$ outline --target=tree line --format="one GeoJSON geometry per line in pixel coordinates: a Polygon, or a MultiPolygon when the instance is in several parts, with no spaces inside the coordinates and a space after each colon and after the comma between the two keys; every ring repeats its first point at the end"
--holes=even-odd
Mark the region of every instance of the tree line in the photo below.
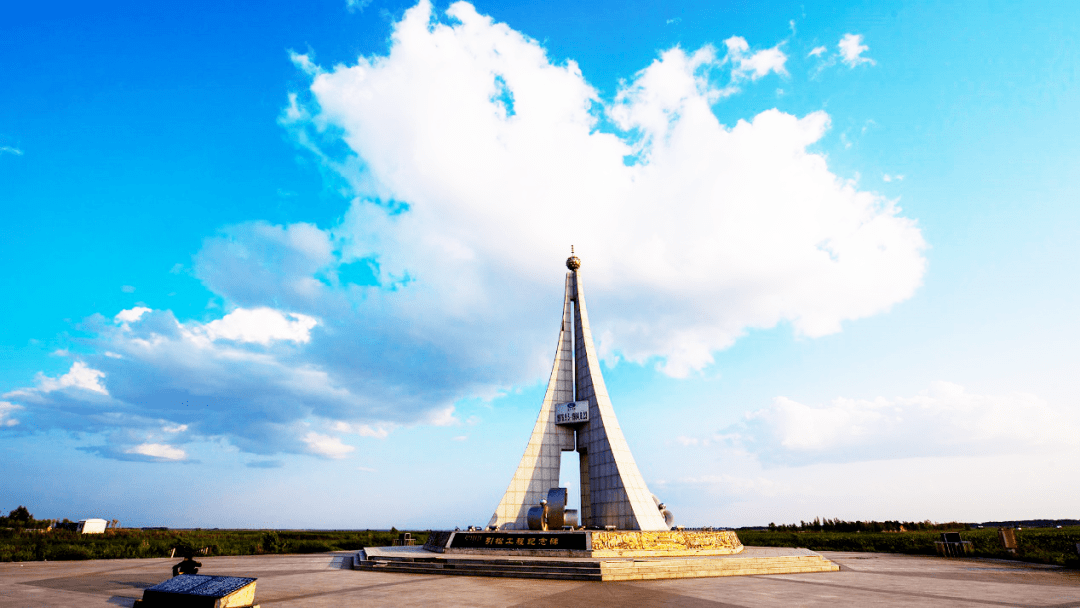
{"type": "Polygon", "coordinates": [[[812,521],[801,521],[797,524],[779,524],[771,523],[767,526],[769,531],[795,532],[887,532],[963,530],[970,528],[967,524],[956,522],[937,523],[926,520],[921,522],[892,520],[882,521],[847,521],[836,518],[832,519],[815,517],[812,521]]]}
{"type": "MultiPolygon", "coordinates": [[[[53,519],[35,519],[26,506],[20,505],[6,516],[0,516],[0,528],[10,528],[30,530],[56,528],[75,530],[78,523],[65,518],[61,520],[53,519]]],[[[109,528],[115,529],[119,527],[119,522],[116,518],[109,521],[109,528]]]]}

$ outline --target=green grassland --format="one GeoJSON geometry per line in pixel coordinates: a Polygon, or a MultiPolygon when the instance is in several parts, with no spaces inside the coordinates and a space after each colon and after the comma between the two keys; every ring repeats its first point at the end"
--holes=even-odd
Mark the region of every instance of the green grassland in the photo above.
{"type": "MultiPolygon", "coordinates": [[[[739,530],[738,535],[745,546],[802,547],[813,550],[896,553],[936,555],[934,542],[940,540],[940,531],[879,532],[783,531],[767,531],[739,530]]],[[[1080,541],[1080,527],[1058,528],[1027,528],[1014,531],[1017,544],[1016,555],[1006,552],[999,541],[997,529],[960,530],[961,539],[972,543],[971,557],[1010,559],[1080,568],[1077,545],[1080,541]]]]}
{"type": "MultiPolygon", "coordinates": [[[[186,551],[202,556],[246,555],[325,552],[339,550],[357,550],[363,547],[391,545],[398,537],[399,531],[371,531],[163,530],[111,529],[102,534],[86,534],[57,530],[47,532],[29,529],[0,529],[0,561],[70,560],[167,557],[176,549],[177,558],[186,551]]],[[[803,547],[813,550],[875,552],[936,555],[934,542],[941,539],[938,531],[874,532],[796,531],[771,531],[741,530],[737,533],[745,546],[803,547]]],[[[1011,559],[1080,568],[1076,545],[1080,540],[1080,527],[1059,528],[1026,528],[1015,532],[1018,547],[1015,556],[1001,548],[996,529],[979,529],[960,531],[962,539],[973,543],[971,557],[1011,559]]],[[[418,545],[426,541],[428,532],[413,530],[412,535],[418,545]]]]}
{"type": "MultiPolygon", "coordinates": [[[[111,529],[102,534],[82,534],[63,530],[43,531],[28,529],[0,529],[0,562],[23,561],[104,559],[169,557],[175,548],[177,558],[187,551],[199,556],[247,555],[325,552],[339,550],[357,550],[363,547],[391,545],[398,537],[399,531],[357,531],[169,530],[111,529]]],[[[412,532],[413,537],[419,545],[426,541],[427,532],[412,532]]]]}

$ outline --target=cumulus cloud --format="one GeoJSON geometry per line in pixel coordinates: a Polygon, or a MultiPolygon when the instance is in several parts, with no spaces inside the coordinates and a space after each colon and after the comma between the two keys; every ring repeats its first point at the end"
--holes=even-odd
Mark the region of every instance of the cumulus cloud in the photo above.
{"type": "MultiPolygon", "coordinates": [[[[90,368],[83,361],[75,361],[67,373],[56,378],[52,378],[38,373],[36,389],[30,389],[40,393],[49,393],[66,389],[79,389],[106,395],[107,391],[101,382],[104,375],[102,371],[90,368]]],[[[9,393],[16,396],[19,392],[9,393]]]]}
{"type": "Polygon", "coordinates": [[[226,339],[241,342],[256,343],[264,345],[277,340],[285,340],[304,344],[310,340],[310,331],[318,323],[314,318],[296,313],[284,313],[265,307],[254,309],[239,309],[228,314],[224,318],[207,323],[200,328],[202,332],[209,340],[226,339]]]}
{"type": "Polygon", "coordinates": [[[771,72],[781,75],[787,75],[785,67],[787,56],[780,50],[779,46],[748,54],[750,47],[748,42],[742,37],[735,36],[724,41],[728,51],[727,59],[731,61],[735,66],[733,73],[733,79],[750,78],[755,81],[771,72]]]}
{"type": "Polygon", "coordinates": [[[863,44],[863,36],[859,34],[846,33],[838,43],[838,47],[841,61],[847,65],[853,68],[861,64],[867,63],[872,65],[876,64],[874,60],[868,57],[861,55],[870,48],[863,44]]]}
{"type": "Polygon", "coordinates": [[[845,462],[922,457],[992,455],[1080,447],[1080,421],[1069,409],[1055,406],[1033,395],[1018,393],[1003,395],[981,395],[969,393],[962,385],[938,381],[927,390],[915,396],[866,400],[839,398],[825,406],[809,406],[785,397],[777,397],[770,407],[748,413],[744,422],[725,430],[728,439],[759,455],[763,461],[786,464],[822,462],[845,462]]]}
{"type": "Polygon", "coordinates": [[[303,440],[311,453],[328,458],[337,459],[343,458],[356,449],[353,446],[345,445],[340,438],[319,434],[314,432],[310,432],[303,436],[303,440]]]}
{"type": "Polygon", "coordinates": [[[827,47],[823,46],[819,46],[814,48],[808,53],[807,57],[818,57],[827,52],[827,47]]]}
{"type": "Polygon", "coordinates": [[[11,427],[19,424],[18,419],[13,418],[12,414],[18,410],[22,409],[22,407],[13,403],[5,401],[0,401],[0,427],[11,427]]]}
{"type": "Polygon", "coordinates": [[[165,444],[151,443],[145,443],[133,447],[127,450],[127,453],[145,456],[154,459],[164,461],[176,461],[186,459],[186,452],[182,449],[165,444]]]}
{"type": "Polygon", "coordinates": [[[0,146],[0,154],[10,154],[18,156],[22,156],[24,153],[21,149],[14,147],[4,145],[6,146],[0,146]]]}
{"type": "Polygon", "coordinates": [[[150,308],[142,306],[137,306],[130,309],[126,309],[121,311],[114,316],[114,319],[119,323],[123,324],[136,322],[146,313],[152,312],[150,308]]]}
{"type": "Polygon", "coordinates": [[[296,53],[293,60],[311,80],[309,90],[292,94],[280,121],[352,200],[340,221],[330,226],[252,221],[224,227],[195,255],[193,274],[225,301],[229,314],[206,320],[179,320],[169,311],[142,306],[88,322],[93,352],[68,375],[4,398],[27,407],[38,428],[90,429],[108,434],[110,457],[149,456],[136,448],[218,437],[251,454],[295,453],[340,458],[353,451],[343,436],[381,437],[400,424],[452,424],[457,399],[492,396],[515,385],[537,381],[549,369],[555,337],[550,326],[561,305],[562,263],[572,242],[584,259],[583,280],[601,349],[608,361],[653,362],[673,377],[697,373],[749,329],[787,324],[798,334],[814,337],[840,331],[844,322],[877,314],[912,295],[924,274],[923,241],[918,227],[891,201],[831,172],[824,156],[811,150],[831,126],[824,111],[797,116],[773,109],[729,125],[719,122],[712,105],[769,74],[786,75],[781,47],[755,51],[743,37],[728,38],[723,58],[711,47],[667,50],[605,101],[571,60],[552,61],[539,43],[461,2],[450,5],[444,20],[422,1],[395,24],[388,52],[327,69],[296,53]]]}
{"type": "MultiPolygon", "coordinates": [[[[821,138],[831,122],[823,111],[799,118],[773,109],[730,127],[720,124],[709,106],[724,89],[701,77],[701,67],[716,61],[710,48],[688,54],[677,48],[666,52],[620,91],[607,112],[626,135],[601,131],[592,111],[598,99],[573,62],[555,66],[536,43],[459,2],[447,10],[457,25],[434,23],[429,4],[420,3],[395,27],[390,54],[321,72],[311,84],[312,101],[295,115],[311,141],[328,133],[340,134],[356,161],[336,164],[361,193],[337,233],[346,239],[346,258],[377,258],[383,283],[415,279],[404,291],[424,299],[424,316],[444,325],[469,308],[480,315],[492,299],[512,295],[500,285],[543,290],[535,283],[571,241],[585,256],[590,295],[605,303],[605,349],[638,362],[659,356],[666,372],[683,376],[712,363],[711,351],[728,346],[747,328],[791,322],[798,332],[815,337],[840,330],[842,321],[878,313],[911,294],[924,272],[920,231],[892,203],[830,173],[824,158],[806,149],[821,138]],[[500,85],[511,91],[512,116],[499,96],[500,85]],[[389,199],[408,203],[405,213],[385,207],[389,199]]],[[[749,76],[783,68],[779,58],[750,61],[743,39],[728,39],[729,54],[749,76]]]]}

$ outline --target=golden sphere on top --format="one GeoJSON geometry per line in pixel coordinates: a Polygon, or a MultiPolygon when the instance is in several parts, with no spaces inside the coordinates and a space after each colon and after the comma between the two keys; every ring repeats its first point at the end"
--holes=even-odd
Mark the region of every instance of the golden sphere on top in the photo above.
{"type": "Polygon", "coordinates": [[[581,259],[574,255],[573,246],[571,246],[571,255],[566,261],[566,265],[569,270],[576,271],[581,265],[581,259]]]}

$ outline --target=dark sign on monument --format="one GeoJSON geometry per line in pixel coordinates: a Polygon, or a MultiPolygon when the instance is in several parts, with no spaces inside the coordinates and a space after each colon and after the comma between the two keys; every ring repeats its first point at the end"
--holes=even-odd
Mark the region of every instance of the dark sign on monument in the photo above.
{"type": "Polygon", "coordinates": [[[457,532],[450,543],[450,548],[473,548],[519,550],[586,550],[586,534],[582,532],[536,534],[525,532],[519,533],[487,532],[457,532]]]}

